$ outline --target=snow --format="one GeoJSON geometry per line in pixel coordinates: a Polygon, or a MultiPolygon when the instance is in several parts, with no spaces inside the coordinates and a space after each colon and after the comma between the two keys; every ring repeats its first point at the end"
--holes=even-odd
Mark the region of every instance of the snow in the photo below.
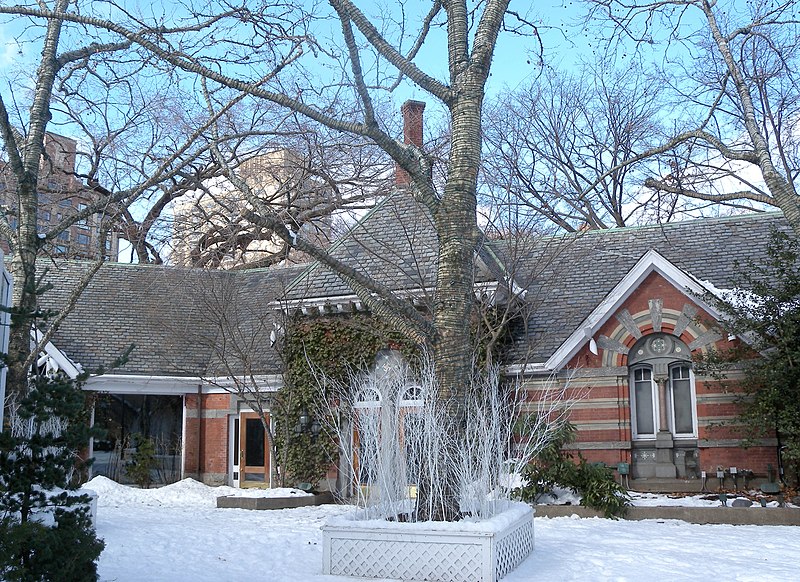
{"type": "Polygon", "coordinates": [[[400,529],[404,531],[462,531],[492,533],[500,532],[529,512],[529,508],[527,504],[517,502],[501,501],[498,510],[502,512],[488,519],[479,520],[469,517],[459,522],[437,522],[431,521],[427,522],[405,523],[390,522],[386,520],[370,519],[363,519],[365,512],[361,510],[351,511],[344,515],[331,518],[328,523],[334,526],[352,526],[354,521],[357,521],[359,526],[371,529],[400,529]]]}
{"type": "MultiPolygon", "coordinates": [[[[143,580],[196,581],[243,580],[286,582],[351,582],[355,579],[322,575],[322,525],[353,511],[354,507],[334,505],[267,511],[215,508],[215,497],[233,493],[275,496],[275,490],[258,491],[208,487],[190,479],[157,489],[139,490],[98,477],[85,486],[98,494],[97,531],[107,544],[98,564],[102,581],[134,582],[143,580]]],[[[796,580],[796,568],[800,558],[800,527],[771,526],[696,525],[674,520],[617,521],[597,518],[583,519],[573,517],[535,519],[536,546],[533,554],[505,578],[505,582],[627,580],[696,580],[710,577],[741,582],[796,580]]],[[[699,496],[678,499],[642,494],[635,496],[634,504],[719,505],[719,501],[704,500],[699,496]]]]}
{"type": "Polygon", "coordinates": [[[98,476],[86,483],[82,488],[96,492],[101,500],[101,504],[120,506],[140,503],[145,505],[166,506],[183,506],[216,507],[216,498],[223,496],[256,497],[291,497],[310,496],[311,494],[298,489],[288,488],[258,489],[242,489],[225,486],[217,487],[210,487],[190,478],[162,487],[150,489],[141,489],[123,486],[103,476],[98,476]]]}

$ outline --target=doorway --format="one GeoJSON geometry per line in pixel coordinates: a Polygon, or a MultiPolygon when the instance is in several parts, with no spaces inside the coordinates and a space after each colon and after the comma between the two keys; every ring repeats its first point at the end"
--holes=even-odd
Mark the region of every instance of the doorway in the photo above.
{"type": "MultiPolygon", "coordinates": [[[[271,475],[270,450],[267,432],[259,415],[253,412],[244,412],[234,419],[233,441],[235,454],[233,455],[233,475],[234,486],[245,487],[271,487],[271,475]]],[[[269,423],[269,416],[265,415],[265,420],[269,423]]]]}

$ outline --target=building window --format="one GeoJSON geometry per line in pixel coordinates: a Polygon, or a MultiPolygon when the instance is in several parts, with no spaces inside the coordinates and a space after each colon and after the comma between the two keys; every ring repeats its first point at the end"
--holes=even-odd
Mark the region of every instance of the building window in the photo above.
{"type": "Polygon", "coordinates": [[[88,245],[90,240],[88,235],[80,233],[78,233],[76,239],[78,244],[84,245],[88,245]]]}
{"type": "MultiPolygon", "coordinates": [[[[87,218],[83,218],[85,219],[82,219],[77,222],[77,226],[81,228],[88,228],[87,218]]],[[[87,207],[87,205],[82,203],[79,203],[77,207],[77,211],[80,212],[84,211],[87,207]]]]}
{"type": "Polygon", "coordinates": [[[671,401],[672,425],[673,435],[678,436],[693,437],[696,433],[695,397],[694,384],[691,371],[688,365],[680,365],[670,368],[670,387],[669,394],[671,401]]]}
{"type": "Polygon", "coordinates": [[[657,419],[657,396],[651,370],[645,367],[640,367],[633,370],[633,391],[631,397],[633,410],[634,434],[640,438],[655,438],[657,419]]]}
{"type": "Polygon", "coordinates": [[[423,424],[421,413],[423,402],[423,388],[415,383],[408,383],[407,365],[400,351],[385,348],[377,353],[370,376],[371,381],[365,385],[353,404],[354,410],[354,419],[352,439],[353,461],[352,469],[355,483],[359,485],[370,485],[374,483],[379,465],[390,460],[397,463],[396,469],[405,472],[396,474],[401,482],[405,476],[405,485],[415,485],[421,465],[419,440],[423,424]],[[388,436],[392,441],[383,440],[388,436]]]}
{"type": "Polygon", "coordinates": [[[674,438],[697,438],[696,398],[694,378],[691,368],[690,351],[681,340],[669,334],[658,333],[646,336],[638,341],[629,353],[630,389],[632,432],[634,440],[653,440],[661,430],[671,433],[674,438]],[[666,410],[661,410],[662,403],[666,410]]]}
{"type": "Polygon", "coordinates": [[[49,210],[42,210],[41,215],[42,219],[45,221],[50,221],[51,217],[51,214],[49,210]]]}

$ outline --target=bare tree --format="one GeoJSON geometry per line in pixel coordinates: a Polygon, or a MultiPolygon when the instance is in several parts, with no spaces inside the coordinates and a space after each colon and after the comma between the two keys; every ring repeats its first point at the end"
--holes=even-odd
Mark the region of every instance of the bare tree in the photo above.
{"type": "Polygon", "coordinates": [[[543,219],[568,232],[586,228],[594,229],[623,226],[640,218],[649,201],[641,197],[639,190],[644,177],[630,160],[653,147],[659,134],[657,118],[660,94],[639,67],[617,70],[603,64],[585,67],[580,74],[561,74],[551,71],[533,83],[498,96],[489,107],[485,136],[486,148],[483,170],[488,207],[496,213],[507,213],[543,219]]]}
{"type": "Polygon", "coordinates": [[[656,190],[708,203],[755,207],[773,206],[781,209],[796,233],[800,234],[800,205],[795,184],[798,173],[798,106],[800,102],[797,79],[799,24],[795,2],[725,2],[702,0],[652,2],[633,0],[590,0],[592,20],[603,16],[613,25],[616,36],[643,46],[663,42],[669,47],[665,53],[663,82],[676,92],[676,130],[659,149],[670,152],[660,176],[647,180],[646,185],[656,190]]]}
{"type": "Polygon", "coordinates": [[[233,180],[222,176],[218,180],[204,182],[195,192],[176,200],[173,207],[172,263],[211,268],[253,268],[269,266],[283,261],[298,262],[308,260],[305,254],[295,251],[268,226],[251,222],[243,217],[243,213],[257,209],[280,217],[280,221],[294,232],[302,232],[307,239],[323,249],[342,231],[336,220],[348,213],[374,205],[374,201],[390,191],[393,168],[382,151],[357,136],[338,135],[305,126],[294,116],[284,124],[283,135],[263,144],[260,152],[243,159],[223,143],[218,148],[225,151],[223,166],[227,174],[236,176],[233,180]],[[239,179],[247,186],[245,192],[235,186],[239,179]]]}
{"type": "MultiPolygon", "coordinates": [[[[228,87],[255,99],[273,102],[330,129],[370,139],[408,174],[414,196],[430,210],[439,242],[435,303],[431,320],[423,316],[413,306],[355,269],[335,260],[285,225],[280,216],[264,210],[245,213],[247,221],[269,228],[295,249],[309,254],[340,274],[372,311],[433,350],[440,395],[455,419],[466,418],[462,399],[471,374],[470,314],[474,300],[472,263],[479,237],[476,221],[476,185],[481,156],[482,106],[494,49],[506,18],[515,25],[524,22],[524,15],[508,11],[509,0],[489,0],[472,6],[465,1],[432,2],[418,14],[419,30],[410,33],[411,19],[399,6],[397,13],[387,15],[382,23],[348,0],[329,0],[331,12],[323,14],[319,5],[311,15],[292,5],[272,4],[227,6],[217,15],[204,8],[203,15],[170,28],[166,16],[144,26],[145,18],[110,19],[94,16],[92,11],[68,11],[60,4],[57,10],[36,6],[0,8],[2,12],[49,20],[56,27],[67,21],[107,31],[134,44],[189,75],[200,75],[209,87],[228,87]],[[421,148],[403,143],[389,132],[390,125],[378,117],[380,94],[405,78],[445,108],[452,136],[447,165],[447,179],[440,190],[431,181],[430,161],[421,148]],[[447,71],[442,79],[424,70],[419,55],[425,40],[443,33],[447,48],[447,71]],[[322,16],[338,23],[338,43],[309,42],[308,27],[322,16]],[[347,67],[335,70],[335,76],[310,73],[301,69],[314,57],[347,67]],[[312,55],[301,60],[305,49],[312,55]]],[[[459,514],[455,491],[449,491],[448,503],[429,518],[452,518],[459,514]]],[[[334,35],[327,19],[325,35],[334,35]]],[[[246,191],[246,183],[236,185],[246,191]]]]}
{"type": "MultiPolygon", "coordinates": [[[[206,99],[196,100],[197,108],[175,94],[185,88],[174,79],[159,79],[159,74],[165,70],[163,64],[144,51],[138,51],[132,41],[80,23],[66,21],[63,16],[73,13],[73,1],[56,0],[35,5],[54,17],[27,19],[23,47],[40,53],[34,74],[14,70],[5,80],[0,97],[0,134],[3,146],[3,169],[7,204],[0,215],[0,234],[11,246],[10,270],[15,278],[13,308],[26,324],[12,326],[8,362],[9,397],[25,391],[28,368],[39,350],[31,347],[30,314],[37,313],[38,298],[37,259],[73,224],[98,217],[97,229],[107,234],[121,214],[130,216],[129,206],[159,195],[167,200],[191,188],[204,179],[219,172],[203,135],[243,99],[241,95],[228,91],[217,94],[219,104],[211,118],[203,115],[206,99]],[[69,165],[69,174],[59,178],[65,186],[59,194],[63,200],[77,194],[88,195],[86,203],[45,221],[39,214],[41,192],[50,187],[42,182],[61,166],[52,156],[70,155],[79,159],[69,165]],[[71,134],[79,144],[77,153],[45,148],[51,128],[71,134]],[[187,115],[166,122],[171,101],[171,111],[183,111],[187,115]]],[[[155,255],[145,238],[150,224],[146,219],[133,234],[126,235],[138,246],[139,257],[146,262],[155,255]]],[[[89,268],[81,283],[84,287],[105,258],[105,238],[101,235],[98,263],[89,268]]],[[[2,6],[0,14],[18,16],[20,7],[2,6]]],[[[53,320],[42,341],[47,342],[61,320],[53,320]]],[[[226,133],[218,138],[222,140],[236,137],[226,133]]],[[[82,289],[75,289],[74,302],[82,289]]]]}

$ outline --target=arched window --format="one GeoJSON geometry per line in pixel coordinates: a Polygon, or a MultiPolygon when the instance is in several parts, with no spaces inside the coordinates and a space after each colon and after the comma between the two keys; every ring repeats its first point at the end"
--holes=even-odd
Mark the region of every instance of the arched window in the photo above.
{"type": "Polygon", "coordinates": [[[419,413],[423,405],[423,388],[408,374],[408,365],[400,351],[385,348],[377,353],[372,367],[353,403],[355,410],[352,439],[354,455],[353,462],[353,473],[358,485],[374,485],[378,466],[391,463],[405,471],[406,479],[413,479],[408,483],[415,483],[419,464],[417,450],[413,445],[422,429],[422,420],[419,413]]]}
{"type": "Polygon", "coordinates": [[[697,438],[696,395],[689,348],[677,337],[663,333],[655,333],[641,338],[629,353],[630,388],[632,431],[634,440],[654,440],[659,431],[669,432],[676,438],[697,438]]]}

